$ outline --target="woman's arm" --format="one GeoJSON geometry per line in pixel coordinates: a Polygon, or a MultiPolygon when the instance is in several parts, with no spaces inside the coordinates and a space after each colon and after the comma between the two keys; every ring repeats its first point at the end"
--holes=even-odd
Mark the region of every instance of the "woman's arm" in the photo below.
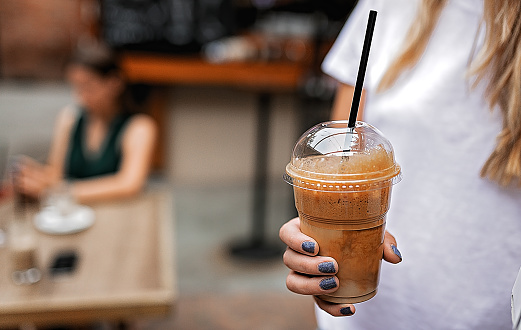
{"type": "Polygon", "coordinates": [[[68,150],[71,138],[72,130],[78,119],[77,111],[70,105],[62,110],[58,117],[54,131],[54,135],[50,149],[47,162],[47,169],[52,178],[52,182],[56,183],[63,178],[65,169],[65,160],[68,150]]]}
{"type": "Polygon", "coordinates": [[[16,189],[25,194],[34,198],[39,198],[45,193],[47,189],[59,182],[63,176],[65,159],[70,139],[72,129],[77,117],[72,107],[66,107],[59,114],[56,121],[47,164],[41,164],[29,157],[23,157],[16,166],[18,167],[16,173],[16,189]]]}
{"type": "Polygon", "coordinates": [[[144,185],[148,176],[151,166],[153,152],[157,136],[157,129],[156,125],[152,119],[145,115],[136,115],[132,119],[124,133],[122,141],[122,159],[121,166],[118,172],[114,174],[86,180],[74,182],[71,188],[71,193],[78,202],[85,203],[114,198],[129,197],[139,192],[144,185]]]}
{"type": "MultiPolygon", "coordinates": [[[[340,83],[337,89],[335,99],[332,110],[331,116],[331,120],[345,120],[349,119],[349,115],[351,107],[352,100],[354,92],[354,87],[348,84],[340,83]]],[[[362,91],[359,108],[357,116],[357,120],[362,120],[365,101],[365,90],[362,91]]]]}

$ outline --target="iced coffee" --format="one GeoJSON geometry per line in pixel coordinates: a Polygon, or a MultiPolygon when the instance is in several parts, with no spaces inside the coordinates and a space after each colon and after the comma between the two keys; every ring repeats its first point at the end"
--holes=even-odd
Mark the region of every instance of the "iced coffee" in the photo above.
{"type": "Polygon", "coordinates": [[[363,122],[358,122],[354,128],[347,128],[347,122],[338,121],[324,123],[317,125],[304,134],[295,146],[291,161],[286,168],[285,180],[294,186],[295,203],[300,219],[302,232],[315,239],[320,247],[319,255],[330,256],[336,259],[339,265],[337,276],[339,280],[339,289],[332,294],[320,296],[324,300],[337,303],[358,303],[372,298],[377,292],[382,255],[386,216],[389,206],[392,186],[399,181],[401,176],[400,166],[395,162],[393,149],[388,140],[375,128],[363,122]]]}

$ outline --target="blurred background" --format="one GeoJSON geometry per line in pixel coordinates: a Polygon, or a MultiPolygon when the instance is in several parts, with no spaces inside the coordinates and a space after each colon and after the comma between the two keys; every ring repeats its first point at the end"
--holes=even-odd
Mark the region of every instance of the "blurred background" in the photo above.
{"type": "Polygon", "coordinates": [[[159,123],[161,139],[155,157],[154,175],[149,179],[167,184],[174,193],[178,299],[175,307],[167,318],[140,321],[133,326],[142,329],[315,329],[312,298],[293,295],[285,287],[286,269],[281,261],[282,249],[278,240],[278,228],[295,214],[291,189],[281,178],[295,141],[307,128],[328,118],[336,84],[320,73],[320,64],[356,2],[336,0],[311,1],[293,0],[1,0],[0,5],[0,142],[9,147],[9,155],[26,154],[43,162],[46,158],[56,116],[62,107],[73,102],[70,88],[64,78],[64,68],[67,60],[76,47],[92,40],[102,40],[125,57],[136,97],[159,123]],[[275,252],[264,256],[238,256],[230,252],[237,242],[248,241],[261,222],[262,228],[262,243],[275,252]],[[135,74],[134,58],[152,61],[156,58],[173,61],[169,70],[189,73],[169,80],[168,73],[147,71],[151,76],[135,74]],[[291,72],[291,79],[279,83],[268,76],[272,69],[291,72]],[[217,67],[231,73],[210,78],[204,73],[217,67]],[[267,76],[261,81],[250,67],[267,76]],[[259,168],[259,159],[267,162],[259,168]],[[233,82],[232,73],[240,76],[233,82]]]}

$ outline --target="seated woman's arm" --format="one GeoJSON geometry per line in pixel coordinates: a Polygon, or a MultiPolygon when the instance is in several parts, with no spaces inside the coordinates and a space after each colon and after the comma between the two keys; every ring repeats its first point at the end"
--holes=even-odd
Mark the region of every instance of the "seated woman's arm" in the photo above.
{"type": "Polygon", "coordinates": [[[71,187],[72,196],[80,203],[86,203],[115,198],[128,197],[136,194],[143,188],[149,173],[151,167],[152,157],[157,136],[157,129],[156,125],[152,119],[145,115],[135,115],[131,120],[123,135],[122,144],[122,159],[120,168],[118,172],[114,174],[74,182],[71,187]]]}
{"type": "MultiPolygon", "coordinates": [[[[150,171],[152,156],[157,136],[157,128],[153,120],[145,115],[135,115],[132,119],[124,133],[122,140],[122,159],[119,171],[114,174],[72,182],[70,187],[72,196],[80,203],[85,203],[115,198],[132,196],[140,191],[144,185],[150,171]]],[[[20,192],[35,198],[43,197],[48,189],[62,181],[64,177],[65,160],[71,132],[76,119],[73,109],[66,108],[58,117],[47,165],[43,165],[28,157],[24,157],[20,162],[18,172],[16,176],[16,187],[20,192]]]]}
{"type": "Polygon", "coordinates": [[[64,165],[71,133],[73,125],[76,121],[76,115],[75,110],[71,107],[65,107],[58,115],[54,129],[53,137],[50,148],[47,164],[42,164],[31,158],[26,156],[21,157],[16,165],[15,173],[15,189],[25,194],[34,198],[40,198],[45,194],[46,190],[55,185],[63,179],[64,165]]]}

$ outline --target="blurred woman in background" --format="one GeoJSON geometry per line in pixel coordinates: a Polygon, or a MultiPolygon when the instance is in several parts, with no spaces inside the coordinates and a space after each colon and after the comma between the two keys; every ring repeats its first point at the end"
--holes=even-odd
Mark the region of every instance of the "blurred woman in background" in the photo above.
{"type": "Polygon", "coordinates": [[[57,119],[47,164],[41,164],[28,157],[22,157],[16,165],[15,190],[32,198],[41,198],[50,189],[58,185],[66,184],[70,193],[75,200],[81,203],[131,196],[138,193],[146,182],[151,166],[151,161],[157,135],[157,128],[152,118],[145,114],[138,112],[130,94],[125,79],[114,54],[107,48],[97,43],[80,49],[71,60],[67,69],[67,77],[72,87],[77,104],[65,107],[60,113],[57,119]]]}

